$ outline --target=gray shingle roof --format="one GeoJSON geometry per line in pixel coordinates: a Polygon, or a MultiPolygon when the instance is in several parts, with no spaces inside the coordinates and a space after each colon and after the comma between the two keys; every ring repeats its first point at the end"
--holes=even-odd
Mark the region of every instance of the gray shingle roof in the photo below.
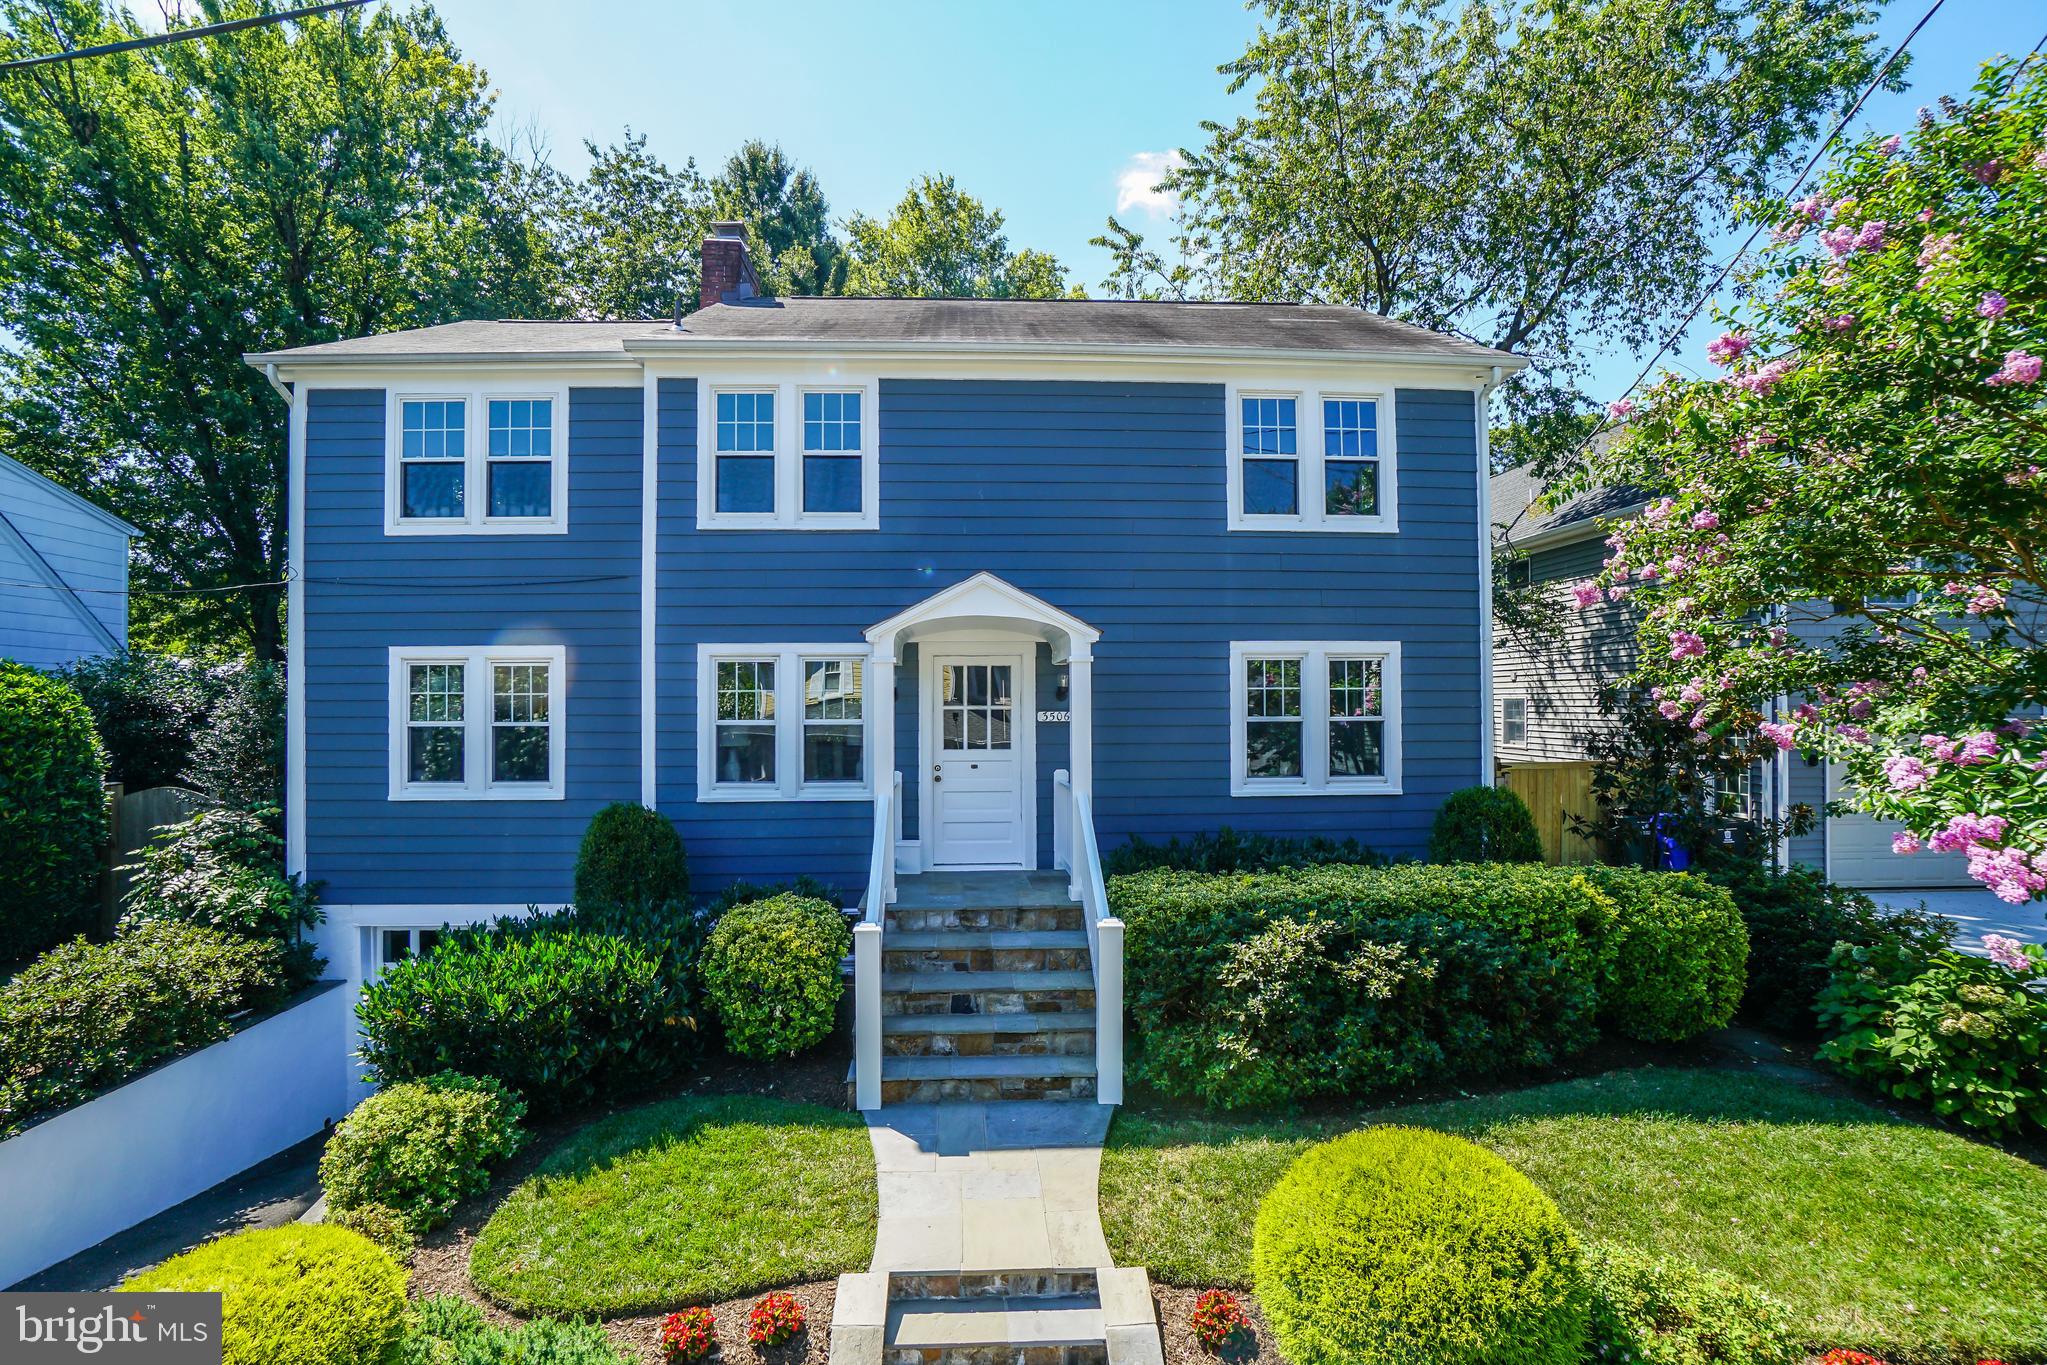
{"type": "Polygon", "coordinates": [[[799,297],[717,305],[686,317],[680,332],[666,321],[616,322],[474,321],[376,335],[250,356],[251,361],[422,357],[621,356],[642,345],[686,348],[691,341],[845,344],[937,344],[1262,350],[1335,353],[1374,357],[1454,360],[1521,367],[1521,358],[1372,313],[1341,306],[1243,303],[832,298],[799,297]]]}
{"type": "Polygon", "coordinates": [[[1602,520],[1630,514],[1647,501],[1649,495],[1632,485],[1610,485],[1587,492],[1550,511],[1542,511],[1534,505],[1548,485],[1527,466],[1520,466],[1491,477],[1489,499],[1492,522],[1506,527],[1505,538],[1511,545],[1580,525],[1589,536],[1602,520]]]}

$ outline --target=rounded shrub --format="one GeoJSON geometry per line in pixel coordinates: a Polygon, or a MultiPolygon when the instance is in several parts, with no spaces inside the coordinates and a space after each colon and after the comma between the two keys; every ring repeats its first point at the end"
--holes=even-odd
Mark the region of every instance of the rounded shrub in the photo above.
{"type": "Polygon", "coordinates": [[[1727,890],[1689,874],[1588,866],[1578,872],[1612,904],[1612,913],[1594,933],[1601,946],[1600,1008],[1603,1021],[1625,1036],[1645,1041],[1680,1041],[1728,1024],[1742,1000],[1747,980],[1750,938],[1741,913],[1727,890]]]}
{"type": "Polygon", "coordinates": [[[106,761],[89,709],[73,688],[22,664],[0,659],[0,967],[32,957],[89,925],[103,848],[108,836],[104,792],[106,761]]]}
{"type": "Polygon", "coordinates": [[[1472,786],[1452,793],[1438,810],[1431,831],[1428,856],[1432,863],[1540,863],[1542,850],[1531,813],[1518,795],[1502,787],[1472,786]]]}
{"type": "Polygon", "coordinates": [[[1659,1258],[1619,1244],[1599,1244],[1586,1248],[1584,1263],[1591,1299],[1588,1359],[1603,1361],[1634,1361],[1649,1365],[1794,1365],[1806,1356],[1793,1330],[1789,1306],[1724,1274],[1701,1268],[1680,1258],[1659,1258]]]}
{"type": "Polygon", "coordinates": [[[686,853],[673,823],[656,811],[634,803],[616,802],[601,809],[592,819],[581,842],[574,872],[574,894],[577,905],[631,905],[683,900],[688,888],[686,853]]]}
{"type": "Polygon", "coordinates": [[[1312,1148],[1291,1166],[1259,1207],[1252,1264],[1258,1298],[1283,1354],[1296,1365],[1385,1365],[1416,1361],[1450,1365],[1579,1365],[1587,1333],[1588,1303],[1576,1240],[1553,1201],[1498,1156],[1468,1141],[1425,1130],[1373,1127],[1312,1148]]]}
{"type": "Polygon", "coordinates": [[[399,1338],[405,1319],[406,1273],[389,1254],[358,1233],[330,1225],[288,1225],[280,1228],[250,1230],[220,1238],[135,1276],[120,1287],[125,1292],[219,1292],[223,1298],[223,1365],[359,1365],[383,1360],[399,1338]]]}
{"type": "Polygon", "coordinates": [[[383,1204],[396,1213],[413,1235],[422,1234],[446,1221],[458,1203],[486,1189],[491,1166],[516,1152],[525,1138],[520,1123],[526,1107],[495,1080],[445,1072],[418,1081],[390,1086],[367,1098],[335,1128],[320,1161],[320,1181],[331,1206],[341,1211],[383,1204]]]}
{"type": "Polygon", "coordinates": [[[108,755],[110,781],[122,783],[131,792],[181,783],[195,744],[208,733],[209,683],[204,671],[186,660],[134,650],[80,660],[55,674],[78,692],[93,715],[95,726],[108,755]]]}
{"type": "Polygon", "coordinates": [[[545,916],[528,923],[507,922],[490,929],[450,932],[430,952],[399,962],[366,986],[355,1010],[362,1034],[361,1053],[374,1079],[385,1086],[451,1071],[498,1079],[516,1091],[536,1114],[550,1114],[587,1103],[609,1088],[639,1085],[666,1073],[686,1048],[695,1022],[675,1006],[676,983],[661,952],[621,935],[581,929],[570,916],[545,916]]]}
{"type": "Polygon", "coordinates": [[[729,1049],[753,1060],[793,1054],[820,1042],[831,1033],[843,985],[839,965],[850,948],[850,936],[840,912],[825,900],[788,894],[732,908],[711,931],[701,966],[707,1001],[723,1025],[729,1049]]]}
{"type": "Polygon", "coordinates": [[[416,1248],[416,1240],[404,1217],[395,1210],[384,1204],[370,1203],[344,1209],[329,1208],[326,1220],[329,1224],[356,1232],[382,1248],[402,1263],[408,1261],[416,1248]]]}

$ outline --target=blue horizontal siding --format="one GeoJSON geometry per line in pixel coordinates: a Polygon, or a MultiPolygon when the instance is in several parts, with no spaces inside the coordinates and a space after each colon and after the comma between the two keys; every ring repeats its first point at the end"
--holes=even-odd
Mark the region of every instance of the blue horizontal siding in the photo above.
{"type": "Polygon", "coordinates": [[[308,394],[304,614],[305,663],[308,875],[325,882],[325,898],[335,904],[560,902],[569,896],[574,853],[590,816],[605,803],[639,797],[639,561],[643,397],[639,388],[578,388],[569,398],[569,531],[561,535],[389,537],[383,531],[384,395],[381,390],[313,390],[308,394]],[[393,646],[475,647],[499,643],[562,645],[567,656],[565,800],[528,802],[393,802],[388,799],[388,649],[393,646]]]}

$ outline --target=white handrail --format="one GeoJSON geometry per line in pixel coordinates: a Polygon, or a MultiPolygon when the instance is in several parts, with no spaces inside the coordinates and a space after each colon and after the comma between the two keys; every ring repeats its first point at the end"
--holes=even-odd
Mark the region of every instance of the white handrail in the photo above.
{"type": "Polygon", "coordinates": [[[1055,812],[1064,805],[1067,816],[1067,857],[1073,897],[1081,902],[1095,979],[1096,1015],[1097,1102],[1113,1105],[1122,1103],[1124,1046],[1123,923],[1109,914],[1097,836],[1088,795],[1073,784],[1069,773],[1062,769],[1054,773],[1055,789],[1065,792],[1066,801],[1055,801],[1055,812]]]}
{"type": "Polygon", "coordinates": [[[874,799],[874,827],[867,888],[863,898],[861,923],[854,928],[855,1008],[855,1103],[862,1111],[881,1107],[881,1007],[882,939],[887,907],[897,899],[895,860],[902,782],[901,772],[892,772],[887,786],[874,799]]]}

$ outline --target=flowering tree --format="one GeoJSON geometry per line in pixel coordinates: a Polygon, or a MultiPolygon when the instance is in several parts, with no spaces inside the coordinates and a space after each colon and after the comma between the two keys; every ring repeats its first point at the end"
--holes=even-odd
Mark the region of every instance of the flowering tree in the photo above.
{"type": "Polygon", "coordinates": [[[1615,534],[1603,573],[1574,587],[1579,606],[1633,595],[1646,607],[1640,680],[1663,714],[1701,734],[1741,732],[1846,763],[1867,809],[1908,826],[1896,848],[1965,852],[1973,875],[2013,903],[2047,891],[2047,739],[2029,721],[2047,698],[2047,453],[2047,79],[2047,66],[1989,66],[1971,98],[1924,113],[1912,137],[1875,138],[1843,155],[1810,197],[1770,207],[1778,227],[1744,305],[1708,354],[1727,373],[1709,382],[1666,377],[1639,400],[1612,406],[1628,433],[1578,483],[1628,481],[1669,492],[1615,534]]]}

